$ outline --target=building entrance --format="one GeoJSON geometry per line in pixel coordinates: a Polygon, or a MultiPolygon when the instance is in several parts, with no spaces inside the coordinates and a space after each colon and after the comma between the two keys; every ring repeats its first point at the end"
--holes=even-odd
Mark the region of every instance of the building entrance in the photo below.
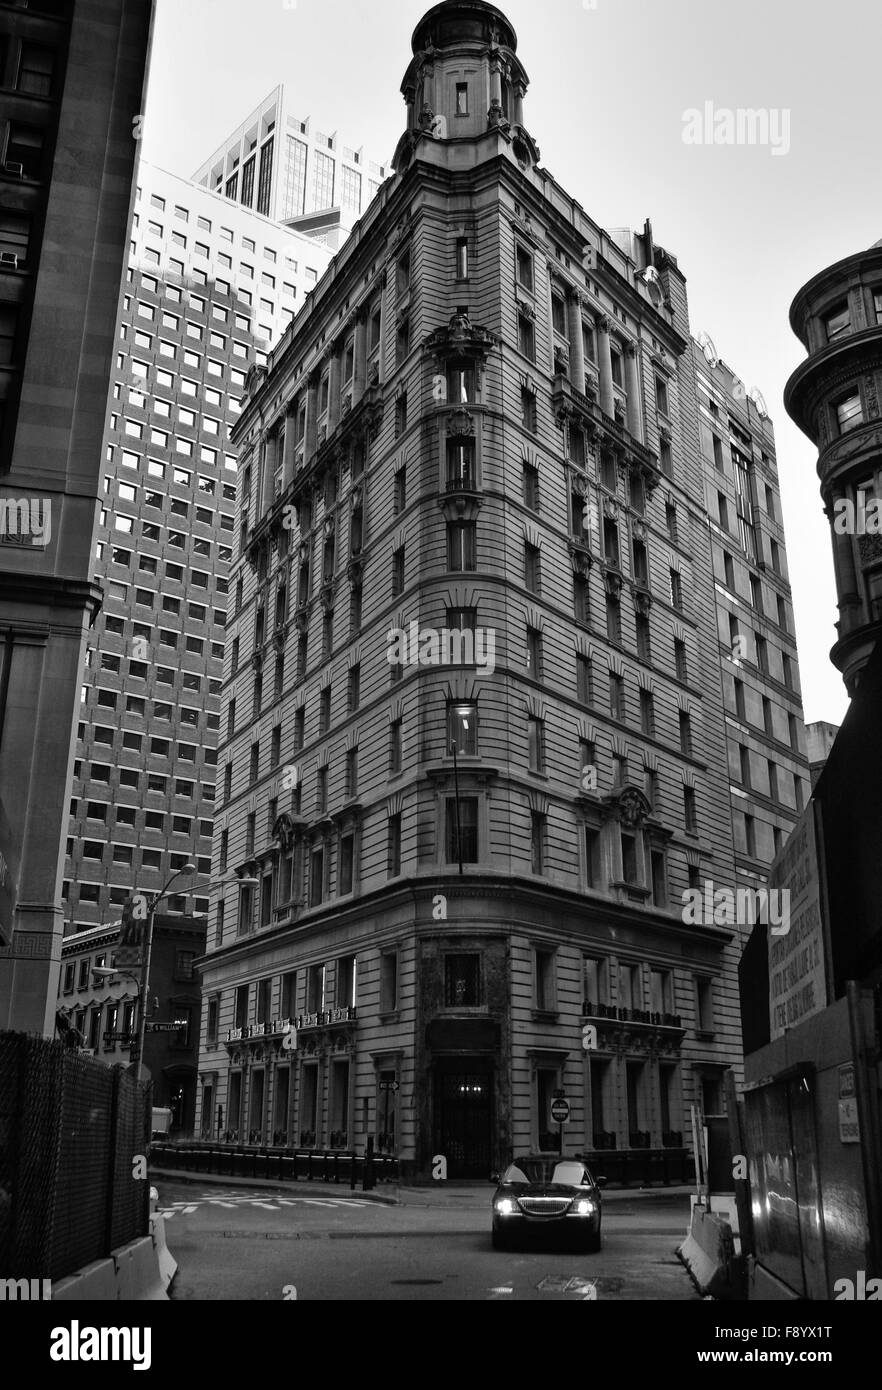
{"type": "Polygon", "coordinates": [[[436,1075],[435,1153],[447,1157],[448,1178],[489,1178],[492,1168],[493,1073],[480,1068],[481,1062],[470,1064],[470,1059],[457,1059],[457,1070],[439,1070],[436,1075]]]}

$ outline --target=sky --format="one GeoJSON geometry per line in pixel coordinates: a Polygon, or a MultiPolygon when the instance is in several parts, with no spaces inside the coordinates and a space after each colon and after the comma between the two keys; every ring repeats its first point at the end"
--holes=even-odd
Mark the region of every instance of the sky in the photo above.
{"type": "MultiPolygon", "coordinates": [[[[507,0],[499,6],[518,30],[518,52],[532,83],[525,99],[525,124],[540,146],[543,165],[601,226],[639,228],[651,217],[656,242],[675,255],[688,281],[693,332],[708,331],[719,354],[747,385],[762,390],[775,426],[789,569],[793,593],[806,722],[841,722],[848,704],[844,684],[829,660],[837,615],[830,535],[820,499],[814,447],[789,420],[783,406],[784,385],[805,354],[789,325],[789,307],[798,289],[821,269],[882,238],[878,128],[878,0],[840,0],[834,9],[815,0],[507,0]],[[768,109],[772,139],[767,146],[684,143],[684,115],[710,102],[719,109],[768,109]]],[[[274,87],[284,81],[298,115],[380,162],[388,163],[406,123],[400,85],[411,55],[412,29],[431,6],[423,0],[158,0],[150,83],[142,136],[142,157],[188,178],[274,87]]]]}

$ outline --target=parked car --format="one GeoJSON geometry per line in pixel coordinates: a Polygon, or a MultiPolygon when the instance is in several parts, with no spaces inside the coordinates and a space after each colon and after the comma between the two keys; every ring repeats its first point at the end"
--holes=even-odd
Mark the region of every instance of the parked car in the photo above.
{"type": "Polygon", "coordinates": [[[599,1251],[601,1247],[601,1187],[606,1184],[606,1177],[594,1178],[582,1159],[535,1155],[515,1158],[501,1176],[492,1180],[498,1183],[493,1199],[492,1216],[492,1247],[497,1250],[511,1248],[514,1242],[527,1236],[575,1244],[584,1250],[599,1251]]]}

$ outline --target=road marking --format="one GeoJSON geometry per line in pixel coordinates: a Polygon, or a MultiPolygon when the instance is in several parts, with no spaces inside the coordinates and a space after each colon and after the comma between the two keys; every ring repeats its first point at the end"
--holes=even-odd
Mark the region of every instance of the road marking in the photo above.
{"type": "Polygon", "coordinates": [[[280,1209],[278,1206],[258,1200],[255,1200],[250,1203],[254,1206],[271,1211],[277,1211],[280,1209]]]}
{"type": "Polygon", "coordinates": [[[218,1199],[210,1199],[208,1204],[223,1207],[229,1209],[235,1209],[234,1203],[218,1199]]]}

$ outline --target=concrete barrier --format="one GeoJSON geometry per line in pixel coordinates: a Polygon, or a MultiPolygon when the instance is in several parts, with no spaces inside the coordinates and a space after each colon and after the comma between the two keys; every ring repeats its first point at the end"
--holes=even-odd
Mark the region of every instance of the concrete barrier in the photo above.
{"type": "Polygon", "coordinates": [[[112,1258],[116,1267],[119,1299],[123,1301],[151,1301],[168,1300],[168,1295],[160,1271],[157,1255],[152,1236],[146,1236],[112,1252],[112,1258]]]}
{"type": "Polygon", "coordinates": [[[119,1298],[117,1275],[114,1259],[105,1259],[91,1264],[80,1271],[57,1282],[52,1286],[52,1301],[113,1301],[119,1298]]]}
{"type": "Polygon", "coordinates": [[[689,1233],[677,1252],[703,1296],[721,1300],[742,1299],[746,1296],[742,1286],[740,1263],[736,1259],[733,1232],[728,1221],[709,1212],[703,1206],[695,1205],[692,1211],[689,1233]]]}
{"type": "Polygon", "coordinates": [[[150,1229],[158,1264],[160,1277],[163,1288],[167,1290],[175,1276],[178,1268],[177,1262],[167,1247],[165,1231],[165,1217],[153,1214],[150,1219],[150,1229]]]}

